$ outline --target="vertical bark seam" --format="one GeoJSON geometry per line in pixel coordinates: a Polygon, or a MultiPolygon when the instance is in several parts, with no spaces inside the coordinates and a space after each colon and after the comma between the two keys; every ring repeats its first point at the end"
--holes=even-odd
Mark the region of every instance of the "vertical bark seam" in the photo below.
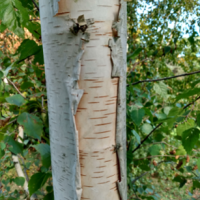
{"type": "Polygon", "coordinates": [[[121,199],[122,200],[127,200],[126,181],[126,151],[126,147],[123,138],[124,131],[126,130],[123,126],[122,121],[125,120],[123,117],[122,113],[125,112],[123,106],[124,108],[124,99],[123,90],[125,90],[124,84],[126,75],[126,68],[125,70],[126,64],[126,59],[123,55],[123,44],[120,36],[125,37],[127,36],[121,35],[124,33],[124,29],[126,26],[124,24],[126,20],[124,18],[126,17],[126,13],[124,11],[126,7],[126,3],[122,0],[120,0],[121,8],[120,6],[119,16],[119,20],[116,22],[114,22],[112,28],[116,30],[118,34],[118,38],[113,38],[109,40],[109,46],[111,49],[111,56],[113,64],[113,67],[111,76],[114,77],[119,77],[119,84],[117,106],[117,113],[116,142],[116,146],[120,146],[116,150],[119,162],[120,168],[120,175],[121,181],[117,182],[118,189],[121,199]]]}

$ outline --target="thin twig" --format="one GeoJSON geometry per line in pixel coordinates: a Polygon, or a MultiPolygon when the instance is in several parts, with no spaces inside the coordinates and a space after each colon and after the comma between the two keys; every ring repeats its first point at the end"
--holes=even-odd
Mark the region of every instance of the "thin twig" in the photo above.
{"type": "MultiPolygon", "coordinates": [[[[188,156],[186,155],[153,155],[155,156],[151,156],[143,157],[144,158],[132,159],[135,160],[142,160],[149,159],[157,157],[178,157],[176,158],[180,157],[185,158],[188,156]]],[[[192,158],[200,158],[197,156],[189,156],[192,158]]]]}
{"type": "Polygon", "coordinates": [[[143,148],[145,146],[159,144],[164,144],[170,147],[175,148],[177,148],[165,142],[153,142],[155,143],[151,143],[144,145],[143,144],[143,148]]]}
{"type": "MultiPolygon", "coordinates": [[[[140,148],[142,144],[146,141],[153,132],[163,124],[164,123],[161,123],[159,124],[145,137],[141,142],[132,152],[133,153],[140,148]]],[[[200,99],[200,96],[198,97],[192,102],[188,104],[184,107],[182,108],[185,109],[196,102],[196,101],[200,99]]]]}
{"type": "MultiPolygon", "coordinates": [[[[132,182],[133,185],[137,180],[138,180],[147,174],[151,172],[152,171],[148,171],[141,174],[141,175],[135,178],[132,182]]],[[[161,162],[157,163],[157,167],[161,164],[165,162],[169,162],[167,161],[159,161],[161,162]]]]}
{"type": "Polygon", "coordinates": [[[152,133],[160,127],[163,123],[158,124],[146,137],[141,141],[141,143],[131,152],[133,153],[138,149],[139,149],[142,144],[147,140],[152,133]]]}
{"type": "Polygon", "coordinates": [[[198,97],[192,102],[183,107],[183,109],[185,109],[196,102],[196,101],[200,99],[200,96],[198,97]]]}
{"type": "Polygon", "coordinates": [[[128,83],[127,86],[128,87],[131,85],[136,85],[141,83],[150,82],[156,82],[160,81],[167,80],[180,77],[191,75],[200,73],[200,70],[197,71],[188,73],[186,73],[174,76],[168,77],[157,79],[152,79],[146,80],[138,81],[129,85],[128,83]]]}
{"type": "Polygon", "coordinates": [[[32,0],[33,3],[39,12],[39,7],[38,6],[34,0],[32,0]]]}
{"type": "Polygon", "coordinates": [[[26,98],[19,90],[16,86],[11,80],[6,77],[6,78],[10,84],[14,85],[13,86],[17,91],[23,98],[26,98]]]}
{"type": "Polygon", "coordinates": [[[9,125],[17,121],[17,118],[13,120],[6,124],[7,125],[9,125]]]}

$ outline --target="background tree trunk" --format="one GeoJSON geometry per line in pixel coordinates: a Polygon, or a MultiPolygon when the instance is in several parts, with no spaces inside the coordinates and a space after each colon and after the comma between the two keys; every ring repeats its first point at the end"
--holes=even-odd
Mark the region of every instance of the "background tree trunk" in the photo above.
{"type": "Polygon", "coordinates": [[[42,39],[44,51],[45,67],[47,85],[51,148],[52,168],[55,200],[62,200],[66,199],[71,200],[85,199],[98,200],[107,199],[116,200],[120,199],[127,200],[126,181],[126,81],[126,2],[117,0],[97,0],[93,1],[85,0],[80,0],[76,1],[70,0],[40,0],[40,8],[42,31],[42,39]],[[81,21],[79,16],[83,15],[81,21]]]}

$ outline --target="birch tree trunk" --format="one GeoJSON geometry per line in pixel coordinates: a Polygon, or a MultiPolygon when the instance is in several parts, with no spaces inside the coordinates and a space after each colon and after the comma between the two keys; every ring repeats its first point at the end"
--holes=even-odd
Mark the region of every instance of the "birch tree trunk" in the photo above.
{"type": "Polygon", "coordinates": [[[55,200],[82,200],[86,199],[95,200],[127,200],[126,181],[126,72],[126,2],[119,0],[40,0],[40,14],[42,29],[42,37],[45,65],[47,88],[49,117],[53,182],[55,200]]]}

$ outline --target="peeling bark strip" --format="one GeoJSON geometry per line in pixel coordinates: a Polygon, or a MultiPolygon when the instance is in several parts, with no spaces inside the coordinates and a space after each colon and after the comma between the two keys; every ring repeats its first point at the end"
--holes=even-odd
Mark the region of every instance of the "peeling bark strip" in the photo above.
{"type": "Polygon", "coordinates": [[[53,181],[55,200],[82,200],[86,199],[91,200],[126,200],[126,140],[126,115],[125,110],[126,104],[125,93],[126,83],[125,79],[126,63],[126,3],[122,1],[120,6],[119,0],[77,0],[40,0],[40,8],[43,45],[47,86],[49,116],[53,181]],[[119,39],[115,40],[112,27],[115,21],[115,28],[118,32],[119,39]],[[121,165],[118,168],[117,155],[121,165]],[[122,66],[116,65],[119,60],[122,66]],[[109,44],[112,49],[110,51],[109,44]],[[112,55],[113,65],[111,60],[112,55]]]}
{"type": "Polygon", "coordinates": [[[127,200],[127,193],[126,160],[126,119],[126,83],[126,46],[127,40],[126,42],[127,34],[126,27],[127,21],[127,17],[126,19],[127,13],[126,4],[124,0],[120,0],[121,8],[119,12],[119,17],[117,22],[114,22],[112,27],[117,31],[118,37],[119,38],[114,38],[109,40],[109,48],[110,46],[112,52],[111,55],[113,64],[112,77],[119,77],[118,99],[117,106],[117,112],[116,143],[118,147],[116,150],[118,156],[120,168],[120,175],[121,179],[118,183],[118,187],[121,199],[123,200],[127,200]]]}

